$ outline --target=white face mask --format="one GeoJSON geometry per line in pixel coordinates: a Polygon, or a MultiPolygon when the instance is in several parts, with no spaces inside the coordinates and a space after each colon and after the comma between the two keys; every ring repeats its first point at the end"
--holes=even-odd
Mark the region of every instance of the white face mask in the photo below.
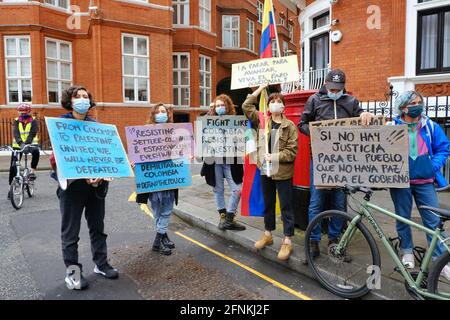
{"type": "Polygon", "coordinates": [[[283,111],[284,107],[283,103],[280,103],[276,102],[274,103],[270,103],[269,105],[269,109],[271,113],[281,113],[283,111]]]}

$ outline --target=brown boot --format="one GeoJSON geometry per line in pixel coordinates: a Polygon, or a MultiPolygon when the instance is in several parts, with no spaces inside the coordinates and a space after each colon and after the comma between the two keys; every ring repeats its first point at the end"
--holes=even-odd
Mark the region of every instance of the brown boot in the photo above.
{"type": "Polygon", "coordinates": [[[273,244],[273,239],[272,235],[269,236],[264,233],[260,240],[258,240],[255,244],[255,248],[259,250],[263,249],[265,246],[273,244]]]}
{"type": "Polygon", "coordinates": [[[288,260],[291,254],[292,250],[292,244],[289,244],[283,243],[280,250],[278,254],[278,259],[284,261],[288,260]]]}

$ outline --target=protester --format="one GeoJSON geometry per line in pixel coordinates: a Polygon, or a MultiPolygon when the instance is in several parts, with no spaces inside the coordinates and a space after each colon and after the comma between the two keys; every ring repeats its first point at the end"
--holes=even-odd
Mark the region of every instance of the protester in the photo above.
{"type": "MultiPolygon", "coordinates": [[[[434,184],[441,188],[448,184],[441,171],[450,153],[450,142],[439,125],[431,120],[424,113],[424,103],[423,98],[417,91],[408,91],[398,96],[395,103],[399,115],[394,120],[394,125],[407,125],[409,137],[409,162],[410,188],[390,189],[391,197],[394,203],[396,214],[411,220],[412,202],[414,198],[417,207],[422,206],[440,207],[434,184]]],[[[402,263],[411,270],[415,267],[411,229],[407,224],[397,221],[396,227],[400,240],[400,245],[403,254],[402,263]]],[[[419,209],[424,226],[434,230],[441,224],[440,218],[428,210],[419,209]]],[[[438,243],[433,255],[434,260],[446,251],[442,243],[438,243]]],[[[450,282],[450,266],[446,265],[442,271],[442,275],[450,282]]],[[[432,236],[427,234],[427,240],[430,245],[432,236]]]]}
{"type": "MultiPolygon", "coordinates": [[[[88,283],[82,274],[82,266],[79,262],[78,255],[78,242],[82,215],[84,211],[89,231],[93,258],[95,265],[94,272],[108,279],[116,279],[119,275],[118,271],[109,264],[107,258],[107,247],[106,240],[107,236],[104,232],[105,200],[110,179],[78,179],[66,181],[59,180],[60,183],[57,192],[59,198],[60,208],[62,218],[61,227],[62,250],[64,262],[67,268],[65,280],[66,286],[70,289],[82,290],[88,287],[88,283]],[[74,267],[78,267],[80,272],[75,272],[74,267]]],[[[92,95],[83,87],[74,86],[62,92],[61,103],[62,107],[69,111],[60,118],[73,119],[84,121],[96,121],[88,116],[88,111],[95,106],[92,95]]],[[[50,160],[53,170],[56,171],[56,165],[54,155],[50,160]]]]}
{"type": "MultiPolygon", "coordinates": [[[[172,251],[175,247],[175,245],[169,238],[167,232],[174,205],[178,203],[178,189],[167,190],[148,193],[138,194],[135,201],[140,204],[146,204],[150,201],[155,221],[156,229],[156,236],[153,243],[152,250],[164,255],[171,255],[172,251]]],[[[151,125],[167,123],[173,123],[173,113],[172,109],[167,107],[163,104],[158,104],[152,108],[147,121],[147,124],[151,125]]],[[[134,163],[131,164],[134,168],[134,163]]]]}
{"type": "MultiPolygon", "coordinates": [[[[298,127],[302,133],[308,136],[310,136],[309,123],[315,121],[356,117],[361,117],[363,126],[369,124],[373,115],[368,112],[363,112],[357,99],[347,93],[345,87],[346,77],[343,71],[337,69],[329,72],[325,79],[325,84],[320,88],[319,92],[311,96],[307,102],[298,127]]],[[[314,187],[313,170],[313,163],[310,170],[311,182],[310,189],[311,195],[309,207],[309,221],[326,209],[333,209],[342,211],[346,211],[346,197],[342,190],[336,189],[318,189],[314,187]]],[[[342,220],[334,219],[328,224],[328,232],[329,246],[337,243],[342,227],[342,220]]],[[[311,233],[311,248],[312,256],[316,257],[320,255],[319,243],[321,239],[321,231],[318,224],[311,233]]],[[[352,258],[346,255],[345,260],[349,262],[352,258]]]]}
{"type": "Polygon", "coordinates": [[[257,98],[260,94],[268,86],[264,85],[257,89],[254,93],[248,96],[242,107],[246,116],[251,122],[253,128],[257,129],[257,151],[258,155],[257,160],[257,165],[260,169],[262,174],[261,179],[262,190],[264,198],[264,218],[265,230],[260,240],[255,243],[256,249],[262,249],[268,245],[273,244],[273,239],[272,232],[276,227],[275,215],[276,199],[277,191],[280,202],[281,216],[283,223],[284,239],[278,255],[278,259],[283,260],[287,260],[292,252],[292,243],[291,239],[294,235],[294,219],[292,203],[292,178],[294,174],[294,162],[297,154],[298,144],[298,133],[294,123],[286,118],[284,114],[285,107],[283,95],[279,93],[272,93],[269,97],[267,101],[271,116],[266,119],[256,110],[257,98]],[[264,132],[266,121],[268,121],[267,125],[270,133],[269,141],[260,138],[260,129],[264,132]],[[268,143],[268,152],[266,152],[266,143],[268,143]],[[270,176],[266,174],[270,171],[270,176]]]}
{"type": "MultiPolygon", "coordinates": [[[[221,230],[234,230],[241,231],[247,228],[235,221],[235,216],[241,196],[243,177],[243,160],[236,157],[226,158],[228,157],[217,157],[213,159],[206,159],[203,164],[201,171],[201,176],[205,176],[206,183],[213,187],[213,191],[215,196],[217,210],[220,216],[218,228],[221,230]],[[226,206],[224,194],[225,192],[224,184],[224,180],[226,180],[231,191],[228,202],[226,206]]],[[[215,97],[207,116],[214,116],[235,115],[236,113],[234,104],[229,96],[223,94],[215,97]]]]}
{"type": "MultiPolygon", "coordinates": [[[[37,146],[39,142],[38,137],[39,123],[35,118],[31,116],[31,106],[27,104],[21,104],[16,108],[20,116],[14,119],[13,128],[13,137],[12,147],[17,150],[21,149],[26,145],[37,145],[28,147],[24,152],[29,152],[32,154],[32,158],[29,178],[32,180],[36,179],[35,171],[39,162],[40,154],[39,149],[37,146]]],[[[9,186],[17,174],[17,167],[14,165],[16,161],[13,153],[11,157],[11,162],[9,174],[9,186]]],[[[10,198],[10,191],[8,191],[8,201],[10,198]]]]}

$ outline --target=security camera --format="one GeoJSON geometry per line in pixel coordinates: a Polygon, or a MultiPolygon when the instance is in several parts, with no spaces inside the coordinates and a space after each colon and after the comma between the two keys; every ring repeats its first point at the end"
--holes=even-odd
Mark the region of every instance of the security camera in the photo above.
{"type": "Polygon", "coordinates": [[[329,0],[330,4],[333,5],[337,3],[339,1],[337,0],[329,0]]]}
{"type": "Polygon", "coordinates": [[[335,25],[339,24],[340,20],[339,22],[339,19],[333,19],[331,23],[332,26],[336,26],[335,25]]]}

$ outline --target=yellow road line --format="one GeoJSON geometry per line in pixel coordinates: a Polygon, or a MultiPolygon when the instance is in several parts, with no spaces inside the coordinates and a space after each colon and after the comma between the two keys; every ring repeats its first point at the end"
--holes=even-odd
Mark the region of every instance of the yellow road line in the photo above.
{"type": "MultiPolygon", "coordinates": [[[[153,219],[155,219],[154,218],[153,214],[151,210],[148,206],[147,204],[140,204],[139,206],[142,211],[147,215],[153,219]]],[[[137,193],[135,192],[131,194],[128,200],[130,202],[134,202],[136,201],[137,193]]]]}
{"type": "Polygon", "coordinates": [[[269,277],[244,264],[240,262],[205,245],[179,232],[174,232],[179,236],[189,241],[210,252],[221,257],[226,260],[248,271],[279,288],[303,300],[311,300],[313,299],[296,291],[269,277]]]}

